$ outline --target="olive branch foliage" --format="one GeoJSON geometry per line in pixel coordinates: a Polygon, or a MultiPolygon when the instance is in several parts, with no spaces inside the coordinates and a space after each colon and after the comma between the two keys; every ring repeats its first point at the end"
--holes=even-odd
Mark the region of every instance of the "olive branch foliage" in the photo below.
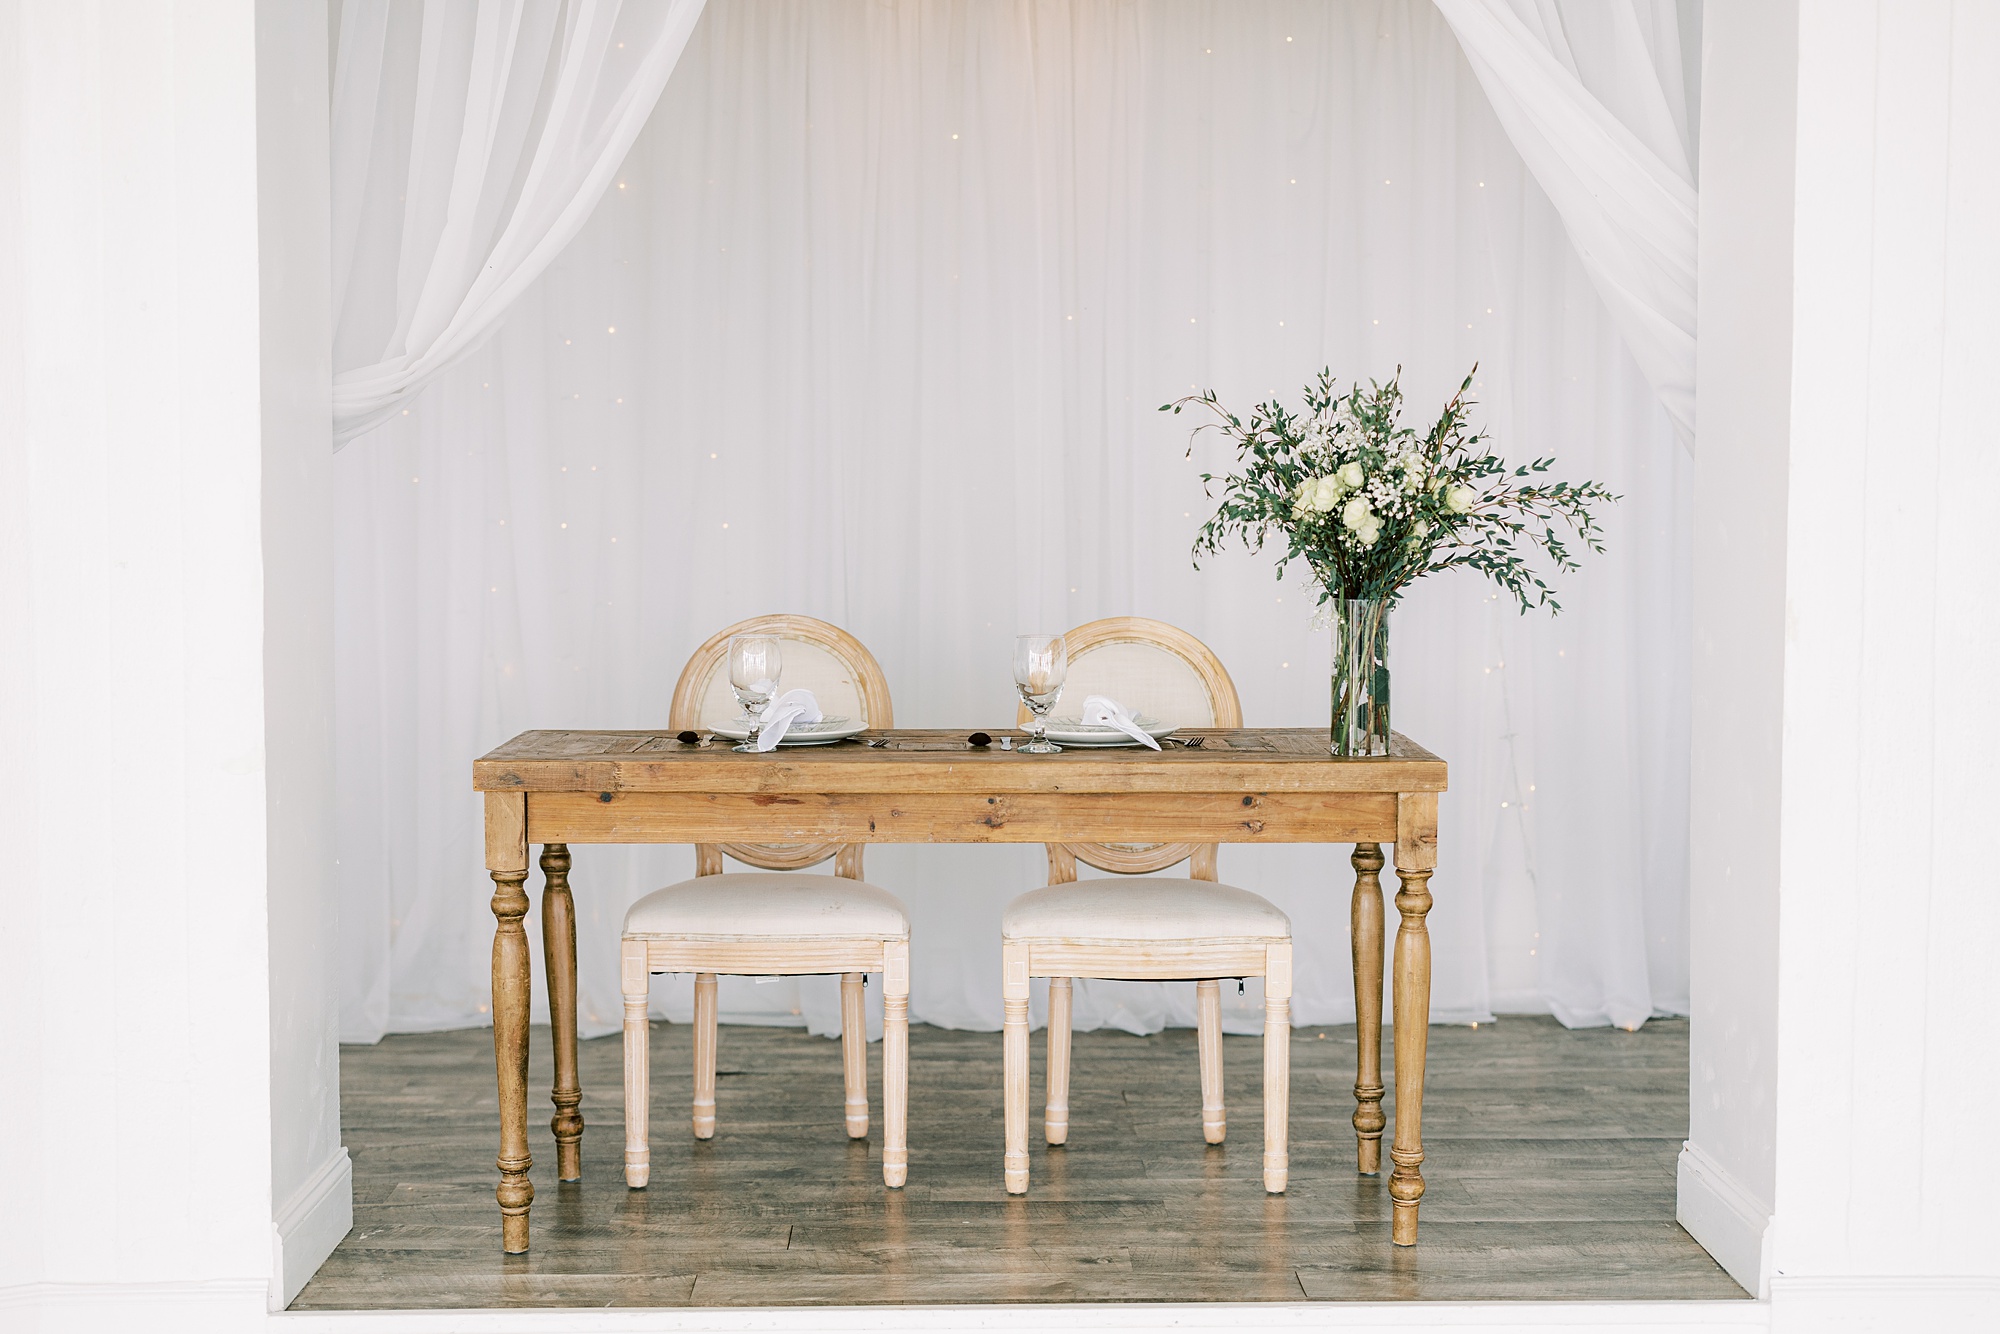
{"type": "Polygon", "coordinates": [[[1304,412],[1295,412],[1276,399],[1255,406],[1246,421],[1221,406],[1213,389],[1162,405],[1161,411],[1201,410],[1211,417],[1192,432],[1217,431],[1234,445],[1235,468],[1226,474],[1201,473],[1206,495],[1221,483],[1221,504],[1198,532],[1191,551],[1196,567],[1234,538],[1254,552],[1280,537],[1285,544],[1277,577],[1293,559],[1306,562],[1319,588],[1319,600],[1376,598],[1394,602],[1415,579],[1461,566],[1479,571],[1513,596],[1522,611],[1561,608],[1554,591],[1528,560],[1538,550],[1559,573],[1579,570],[1577,545],[1602,554],[1602,531],[1592,507],[1621,499],[1597,482],[1574,483],[1548,477],[1552,457],[1509,466],[1469,422],[1475,366],[1431,426],[1422,433],[1402,424],[1401,368],[1387,381],[1339,388],[1329,369],[1304,386],[1304,412]]]}

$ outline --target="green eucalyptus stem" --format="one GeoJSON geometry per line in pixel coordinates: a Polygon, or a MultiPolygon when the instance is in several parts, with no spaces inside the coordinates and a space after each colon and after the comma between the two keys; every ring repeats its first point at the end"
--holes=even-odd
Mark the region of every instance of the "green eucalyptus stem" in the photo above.
{"type": "Polygon", "coordinates": [[[1605,548],[1593,507],[1620,499],[1598,482],[1572,483],[1551,478],[1552,457],[1510,466],[1469,423],[1471,372],[1422,435],[1401,424],[1400,368],[1390,380],[1340,389],[1327,369],[1305,386],[1303,413],[1274,400],[1254,406],[1246,421],[1223,407],[1212,390],[1162,405],[1161,411],[1197,410],[1210,417],[1193,432],[1216,431],[1233,444],[1234,468],[1225,474],[1202,473],[1205,493],[1221,492],[1218,508],[1197,533],[1192,552],[1196,566],[1234,540],[1253,551],[1283,540],[1278,577],[1292,560],[1303,560],[1313,572],[1321,604],[1338,599],[1380,599],[1392,605],[1416,578],[1461,566],[1479,571],[1514,596],[1522,612],[1561,604],[1528,558],[1537,552],[1560,574],[1581,569],[1572,542],[1599,554],[1605,548]]]}

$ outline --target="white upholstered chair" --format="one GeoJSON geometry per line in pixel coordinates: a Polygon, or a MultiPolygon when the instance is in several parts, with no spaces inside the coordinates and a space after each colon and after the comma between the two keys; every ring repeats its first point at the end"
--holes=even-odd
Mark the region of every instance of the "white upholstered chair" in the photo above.
{"type": "MultiPolygon", "coordinates": [[[[1289,920],[1282,911],[1253,892],[1217,883],[1216,844],[1049,844],[1050,885],[1014,899],[1003,915],[1005,1182],[1008,1193],[1025,1193],[1028,1185],[1028,1006],[1031,977],[1049,977],[1046,1139],[1051,1146],[1067,1143],[1072,978],[1196,981],[1203,1133],[1208,1143],[1222,1143],[1226,1135],[1220,1024],[1220,979],[1262,976],[1265,984],[1263,1179],[1268,1193],[1286,1190],[1292,944],[1289,920]],[[1077,861],[1113,873],[1136,874],[1161,870],[1189,860],[1190,877],[1076,881],[1077,861]]],[[[1095,621],[1065,634],[1070,662],[1061,710],[1074,713],[1088,693],[1110,696],[1129,709],[1184,727],[1241,727],[1241,709],[1233,684],[1216,656],[1192,636],[1166,624],[1137,617],[1095,621]]]]}
{"type": "MultiPolygon", "coordinates": [[[[629,1187],[645,1187],[649,1178],[649,1030],[646,1015],[651,973],[695,973],[693,1131],[698,1139],[715,1134],[717,975],[840,974],[846,1129],[853,1139],[868,1136],[867,1043],[863,988],[867,972],[883,974],[883,1170],[886,1186],[901,1187],[906,1181],[909,955],[908,914],[893,895],[863,881],[861,844],[751,845],[697,845],[695,878],[655,891],[631,906],[623,925],[621,959],[624,1023],[626,1176],[629,1187]],[[724,853],[758,871],[724,873],[724,853]],[[832,857],[835,875],[801,873],[832,857]]],[[[756,633],[784,639],[782,688],[811,688],[826,715],[848,717],[878,728],[893,725],[887,682],[873,656],[855,639],[828,623],[795,616],[764,616],[734,625],[712,637],[690,657],[669,706],[671,729],[696,729],[742,718],[723,667],[730,635],[756,633]]]]}

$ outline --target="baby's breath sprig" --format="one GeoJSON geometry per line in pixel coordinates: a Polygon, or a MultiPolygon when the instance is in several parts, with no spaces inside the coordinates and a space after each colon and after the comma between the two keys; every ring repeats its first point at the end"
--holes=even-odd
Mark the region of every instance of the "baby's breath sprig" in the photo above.
{"type": "Polygon", "coordinates": [[[1161,411],[1203,410],[1213,418],[1195,429],[1218,431],[1234,444],[1236,469],[1224,475],[1202,473],[1206,493],[1221,482],[1221,504],[1199,531],[1192,548],[1196,564],[1234,538],[1253,551],[1278,535],[1287,543],[1277,573],[1295,559],[1306,561],[1319,587],[1319,600],[1373,598],[1396,600],[1410,583],[1428,573],[1462,566],[1477,569],[1514,596],[1521,609],[1561,609],[1553,590],[1528,562],[1527,553],[1538,549],[1560,573],[1580,569],[1571,541],[1597,553],[1605,548],[1592,506],[1620,499],[1600,483],[1548,479],[1552,457],[1509,466],[1469,424],[1471,373],[1423,435],[1401,424],[1400,366],[1390,381],[1339,389],[1329,369],[1304,387],[1304,412],[1294,412],[1276,399],[1253,407],[1247,421],[1223,408],[1212,390],[1162,405],[1161,411]]]}

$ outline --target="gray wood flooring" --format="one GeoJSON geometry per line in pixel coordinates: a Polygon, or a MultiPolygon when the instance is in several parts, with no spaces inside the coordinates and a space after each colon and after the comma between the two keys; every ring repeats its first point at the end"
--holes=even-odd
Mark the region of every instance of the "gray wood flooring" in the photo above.
{"type": "MultiPolygon", "coordinates": [[[[1135,1300],[1656,1299],[1746,1296],[1674,1222],[1674,1160],[1686,1130],[1686,1021],[1656,1021],[1639,1032],[1566,1030],[1545,1017],[1431,1030],[1422,1239],[1414,1250],[1391,1247],[1386,1178],[1355,1175],[1350,1127],[1354,1029],[1300,1029],[1294,1038],[1290,1193],[1262,1193],[1259,1038],[1226,1039],[1230,1143],[1203,1145],[1193,1031],[1076,1034],[1071,1144],[1046,1148],[1035,1111],[1031,1195],[1010,1200],[1001,1189],[1000,1035],[915,1028],[912,1037],[909,1186],[894,1193],[881,1187],[879,1113],[869,1142],[845,1139],[838,1043],[790,1030],[726,1026],[721,1032],[717,1138],[699,1144],[687,1129],[689,1029],[659,1023],[654,1030],[652,1186],[631,1192],[622,1183],[621,1045],[617,1036],[582,1043],[585,1180],[558,1184],[546,1125],[550,1051],[545,1028],[533,1035],[534,1246],[525,1257],[501,1254],[493,1192],[497,1118],[490,1033],[480,1030],[395,1037],[342,1051],[343,1122],[354,1164],[355,1228],[294,1303],[294,1308],[847,1304],[1135,1300]]],[[[1041,1035],[1035,1035],[1035,1082],[1041,1088],[1041,1035]]]]}

